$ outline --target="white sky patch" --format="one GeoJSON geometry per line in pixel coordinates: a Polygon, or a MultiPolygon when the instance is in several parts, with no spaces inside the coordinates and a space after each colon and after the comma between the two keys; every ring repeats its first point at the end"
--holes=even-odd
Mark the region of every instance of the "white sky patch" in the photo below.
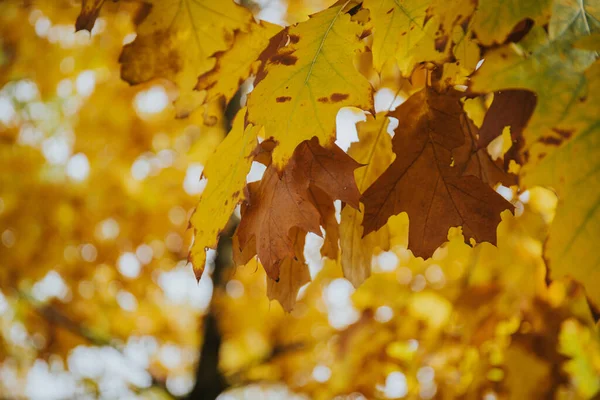
{"type": "Polygon", "coordinates": [[[14,95],[17,101],[25,103],[30,102],[39,97],[39,93],[38,88],[35,82],[28,80],[21,80],[16,83],[14,91],[14,95]]]}
{"type": "Polygon", "coordinates": [[[192,390],[194,383],[194,377],[187,375],[169,375],[167,378],[166,384],[168,391],[172,394],[176,396],[183,396],[187,394],[192,390]]]}
{"type": "Polygon", "coordinates": [[[399,259],[397,255],[392,251],[385,251],[380,253],[377,257],[377,262],[375,266],[379,268],[374,269],[378,272],[389,272],[394,271],[397,267],[399,263],[399,259]]]}
{"type": "Polygon", "coordinates": [[[138,92],[134,99],[134,105],[138,114],[154,114],[162,112],[168,105],[169,101],[165,88],[159,85],[155,85],[147,90],[138,92]]]}
{"type": "Polygon", "coordinates": [[[396,371],[388,374],[383,391],[386,398],[395,399],[401,398],[406,396],[408,392],[408,388],[406,376],[402,372],[396,371]]]}
{"type": "Polygon", "coordinates": [[[245,180],[249,183],[261,180],[263,176],[266,169],[266,166],[261,163],[253,161],[251,165],[251,168],[245,180]]]}
{"type": "Polygon", "coordinates": [[[203,164],[195,163],[191,163],[188,167],[185,178],[184,177],[183,187],[186,193],[190,195],[197,195],[203,192],[207,182],[206,178],[200,179],[204,168],[203,164]]]}
{"type": "Polygon", "coordinates": [[[513,198],[513,190],[508,187],[501,185],[500,185],[496,188],[496,192],[506,199],[506,200],[510,202],[513,198]]]}
{"type": "Polygon", "coordinates": [[[133,312],[138,308],[138,302],[136,298],[133,294],[125,290],[121,290],[117,293],[116,298],[117,302],[122,309],[126,311],[133,312]]]}
{"type": "Polygon", "coordinates": [[[132,165],[131,170],[132,177],[136,180],[141,181],[147,178],[151,171],[151,165],[149,161],[145,158],[139,157],[141,158],[136,159],[132,165]]]}
{"type": "Polygon", "coordinates": [[[382,88],[375,93],[374,100],[374,108],[376,113],[382,112],[393,111],[401,104],[405,101],[404,97],[400,95],[395,96],[395,92],[388,88],[382,88]]]}
{"type": "Polygon", "coordinates": [[[5,96],[0,96],[0,121],[5,125],[10,124],[16,115],[16,111],[12,102],[9,98],[5,96]]]}
{"type": "Polygon", "coordinates": [[[96,79],[95,72],[91,70],[86,70],[79,73],[76,79],[75,85],[78,94],[85,97],[90,96],[93,92],[95,88],[96,84],[96,79]]]}
{"type": "Polygon", "coordinates": [[[52,371],[44,360],[36,360],[33,366],[28,372],[26,380],[25,393],[27,397],[33,399],[56,400],[75,397],[84,393],[82,386],[77,384],[76,380],[70,373],[63,371],[52,371]]]}
{"type": "Polygon", "coordinates": [[[42,152],[47,161],[51,164],[56,165],[64,165],[68,161],[71,154],[71,147],[66,137],[60,136],[55,136],[47,139],[42,142],[42,152]]]}
{"type": "Polygon", "coordinates": [[[318,365],[313,368],[312,374],[313,378],[318,382],[323,383],[328,381],[331,377],[332,373],[330,368],[324,365],[318,365]]]}
{"type": "Polygon", "coordinates": [[[32,294],[38,301],[45,302],[52,298],[64,299],[69,294],[69,290],[65,282],[57,271],[51,270],[42,279],[34,284],[32,290],[32,294]]]}
{"type": "Polygon", "coordinates": [[[394,313],[392,308],[388,306],[381,306],[377,308],[374,316],[375,320],[381,323],[385,323],[390,321],[393,317],[394,313]]]}
{"type": "Polygon", "coordinates": [[[360,315],[358,311],[354,308],[351,300],[351,296],[355,289],[349,281],[343,278],[339,278],[332,281],[324,290],[324,299],[327,306],[329,324],[336,329],[343,329],[357,321],[360,315]]]}
{"type": "Polygon", "coordinates": [[[114,239],[118,236],[120,231],[120,227],[117,221],[113,218],[107,218],[99,223],[96,228],[96,237],[101,240],[110,240],[114,239]]]}
{"type": "Polygon", "coordinates": [[[284,26],[286,23],[287,6],[284,2],[280,1],[266,0],[256,0],[255,2],[260,6],[260,12],[255,16],[260,20],[262,20],[276,24],[284,26]]]}
{"type": "Polygon", "coordinates": [[[66,168],[66,172],[69,177],[73,180],[79,182],[86,180],[88,176],[90,171],[90,167],[88,159],[85,154],[81,153],[77,153],[69,159],[66,168]]]}
{"type": "Polygon", "coordinates": [[[324,260],[321,255],[320,250],[324,242],[323,238],[309,231],[306,236],[305,244],[303,254],[309,269],[310,274],[313,279],[317,274],[323,267],[324,260]]]}
{"type": "Polygon", "coordinates": [[[128,252],[122,254],[117,261],[117,266],[120,273],[124,276],[128,278],[135,278],[140,275],[141,267],[141,263],[137,258],[134,253],[128,252]]]}
{"type": "Polygon", "coordinates": [[[366,121],[366,115],[362,110],[350,107],[342,107],[339,111],[336,117],[336,132],[337,138],[335,143],[343,150],[347,151],[351,144],[358,141],[358,137],[356,123],[360,121],[366,121]]]}
{"type": "Polygon", "coordinates": [[[123,398],[128,390],[127,386],[131,384],[142,388],[151,386],[151,377],[144,367],[140,365],[114,348],[106,346],[102,347],[89,347],[80,345],[71,351],[68,357],[68,366],[73,375],[81,379],[88,378],[99,382],[102,398],[123,398]]]}
{"type": "Polygon", "coordinates": [[[212,297],[213,287],[212,280],[208,274],[204,273],[199,283],[197,283],[191,265],[184,262],[180,262],[178,267],[160,274],[158,279],[158,283],[168,300],[176,304],[186,304],[195,309],[203,312],[208,306],[212,297]]]}

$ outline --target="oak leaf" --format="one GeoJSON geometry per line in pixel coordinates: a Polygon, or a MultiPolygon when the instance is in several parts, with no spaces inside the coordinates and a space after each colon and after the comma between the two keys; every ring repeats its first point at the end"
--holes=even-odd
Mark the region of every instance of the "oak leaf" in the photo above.
{"type": "Polygon", "coordinates": [[[266,136],[274,138],[279,144],[273,151],[273,163],[280,169],[292,155],[297,145],[316,136],[323,145],[327,146],[335,141],[335,119],[340,107],[353,106],[368,110],[373,107],[372,89],[367,79],[360,74],[353,65],[353,59],[356,52],[364,47],[359,37],[363,30],[362,26],[352,20],[341,5],[315,14],[308,21],[300,23],[287,29],[285,38],[270,56],[257,75],[255,86],[248,99],[248,122],[264,126],[266,136]]]}
{"type": "Polygon", "coordinates": [[[216,249],[220,233],[225,227],[233,211],[239,202],[244,199],[244,188],[246,184],[246,178],[252,163],[252,154],[258,144],[257,139],[258,128],[251,125],[244,128],[244,122],[246,110],[242,109],[235,118],[232,129],[208,160],[203,172],[208,181],[190,221],[194,229],[194,241],[190,254],[196,276],[199,279],[203,271],[206,258],[205,249],[216,249]]]}
{"type": "Polygon", "coordinates": [[[407,211],[410,220],[409,237],[409,247],[416,256],[430,257],[438,246],[445,242],[449,227],[462,226],[465,240],[472,238],[479,242],[485,241],[496,243],[496,227],[501,220],[500,214],[503,210],[512,209],[512,205],[505,200],[476,176],[463,176],[461,165],[453,165],[452,151],[464,144],[465,136],[461,119],[465,116],[456,93],[439,94],[428,87],[413,95],[390,115],[402,122],[397,129],[393,141],[393,148],[397,157],[387,170],[365,192],[361,200],[366,205],[363,223],[365,235],[382,227],[390,216],[407,211]]]}

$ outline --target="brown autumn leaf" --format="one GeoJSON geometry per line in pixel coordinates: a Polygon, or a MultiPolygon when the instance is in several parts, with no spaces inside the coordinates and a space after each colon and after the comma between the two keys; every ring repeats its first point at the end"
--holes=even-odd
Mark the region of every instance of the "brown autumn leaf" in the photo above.
{"type": "Polygon", "coordinates": [[[334,145],[328,149],[320,146],[317,138],[313,137],[311,140],[302,142],[295,150],[292,164],[295,171],[294,176],[300,180],[308,180],[312,186],[316,186],[322,190],[333,199],[338,199],[349,204],[355,208],[359,208],[360,193],[356,185],[354,177],[354,170],[361,166],[338,147],[334,145]]]}
{"type": "Polygon", "coordinates": [[[291,312],[295,305],[299,289],[311,280],[309,270],[303,255],[306,233],[298,228],[292,228],[292,234],[295,238],[295,247],[297,258],[288,258],[283,261],[280,266],[280,275],[277,281],[270,279],[267,280],[267,295],[269,299],[278,301],[286,312],[291,312]]]}
{"type": "Polygon", "coordinates": [[[106,0],[81,0],[81,11],[77,18],[75,25],[76,31],[86,30],[90,33],[93,28],[96,20],[103,5],[106,0]]]}
{"type": "Polygon", "coordinates": [[[509,186],[517,184],[517,176],[506,171],[505,167],[509,163],[503,163],[501,159],[493,160],[488,152],[486,146],[482,148],[478,146],[478,130],[475,124],[464,113],[461,117],[462,128],[464,133],[464,144],[452,152],[454,163],[462,170],[461,175],[473,175],[480,179],[485,183],[492,187],[499,183],[509,186]]]}
{"type": "MultiPolygon", "coordinates": [[[[323,224],[329,231],[330,241],[337,237],[337,221],[335,225],[331,219],[333,202],[336,198],[357,207],[360,195],[354,180],[354,169],[361,166],[336,146],[327,149],[320,146],[317,138],[300,143],[283,171],[279,172],[274,164],[269,165],[259,185],[249,186],[250,196],[247,206],[243,209],[242,218],[236,234],[237,251],[239,260],[247,260],[253,252],[251,240],[255,239],[256,253],[269,277],[275,280],[279,279],[280,265],[286,258],[299,258],[294,249],[295,238],[291,233],[292,228],[298,228],[305,232],[312,232],[321,236],[320,225],[323,224]]],[[[337,255],[337,238],[334,249],[337,255]]],[[[333,250],[329,249],[327,253],[332,254],[333,250]]]]}
{"type": "Polygon", "coordinates": [[[409,235],[409,247],[416,256],[430,257],[438,246],[445,242],[449,227],[462,226],[465,240],[472,238],[479,242],[485,241],[496,243],[496,227],[501,220],[500,212],[514,207],[477,177],[462,175],[463,166],[453,162],[452,151],[464,144],[465,134],[461,120],[464,116],[458,93],[452,92],[438,94],[430,87],[413,95],[390,115],[402,122],[397,129],[393,141],[393,149],[398,157],[375,183],[368,188],[361,200],[365,204],[364,235],[383,227],[390,216],[407,211],[410,220],[409,235]]]}
{"type": "Polygon", "coordinates": [[[279,279],[279,266],[284,259],[296,257],[293,239],[290,235],[290,230],[294,227],[320,235],[319,222],[320,216],[318,211],[308,198],[308,181],[300,182],[295,180],[290,169],[286,169],[279,175],[277,169],[272,165],[267,168],[257,191],[251,191],[249,201],[242,218],[236,234],[239,240],[239,249],[244,250],[254,237],[256,241],[256,253],[269,277],[275,280],[279,279]]]}
{"type": "Polygon", "coordinates": [[[321,215],[321,219],[320,223],[325,231],[325,240],[321,250],[322,256],[332,259],[337,259],[338,249],[338,243],[340,236],[339,225],[335,216],[335,208],[331,198],[322,190],[314,186],[310,186],[309,190],[313,203],[316,207],[321,215]]]}
{"type": "Polygon", "coordinates": [[[478,143],[479,147],[485,147],[493,140],[502,134],[503,128],[510,125],[511,136],[513,143],[513,149],[509,150],[510,154],[517,156],[523,141],[522,133],[530,118],[535,108],[537,101],[537,97],[533,92],[526,90],[503,90],[494,93],[494,99],[489,109],[486,114],[480,130],[478,143]]]}

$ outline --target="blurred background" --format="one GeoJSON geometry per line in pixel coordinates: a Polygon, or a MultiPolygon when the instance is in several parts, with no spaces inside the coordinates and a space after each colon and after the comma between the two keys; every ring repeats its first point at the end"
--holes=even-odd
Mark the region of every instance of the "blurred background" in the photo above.
{"type": "MultiPolygon", "coordinates": [[[[593,398],[600,389],[600,347],[595,325],[581,288],[569,281],[547,283],[541,248],[557,202],[554,194],[541,188],[519,193],[516,187],[497,190],[517,207],[516,215],[505,214],[499,228],[498,248],[485,244],[472,248],[464,244],[459,228],[451,230],[449,240],[430,260],[415,259],[407,248],[407,216],[395,217],[390,226],[393,248],[373,257],[373,276],[357,290],[343,277],[337,261],[320,257],[321,238],[309,233],[304,251],[313,282],[302,287],[292,313],[285,313],[279,303],[268,300],[265,273],[255,260],[240,268],[225,268],[215,288],[210,274],[216,258],[211,256],[207,274],[197,283],[187,258],[192,234],[187,222],[206,182],[201,179],[204,163],[229,129],[231,110],[238,109],[253,86],[250,78],[229,107],[215,102],[183,119],[176,119],[172,103],[178,92],[169,81],[155,81],[132,87],[120,79],[118,59],[122,46],[135,39],[133,20],[138,6],[135,2],[107,2],[91,33],[73,29],[81,5],[74,0],[0,1],[0,399],[142,399],[199,398],[198,379],[211,368],[214,385],[223,381],[221,399],[368,399],[376,398],[453,399],[593,398]],[[219,349],[219,360],[199,362],[206,331],[219,349]],[[207,123],[207,115],[219,115],[218,121],[207,123]]],[[[323,0],[244,1],[258,18],[283,25],[300,21],[334,3],[323,0]]],[[[376,90],[376,109],[383,112],[398,105],[418,84],[418,78],[410,84],[393,71],[386,76],[370,78],[376,90]]],[[[338,142],[345,150],[357,137],[355,122],[366,119],[364,113],[347,108],[338,115],[338,142]]],[[[470,102],[469,115],[480,125],[487,100],[470,102]]],[[[247,181],[259,180],[264,168],[255,163],[247,181]]],[[[501,141],[492,146],[501,153],[501,141]]]]}

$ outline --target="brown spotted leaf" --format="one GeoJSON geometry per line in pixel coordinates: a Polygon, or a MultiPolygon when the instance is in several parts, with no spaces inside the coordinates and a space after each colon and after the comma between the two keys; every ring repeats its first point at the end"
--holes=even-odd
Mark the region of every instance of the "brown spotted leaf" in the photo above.
{"type": "Polygon", "coordinates": [[[256,86],[248,97],[248,122],[264,126],[266,137],[273,137],[279,143],[273,152],[273,163],[281,170],[300,143],[316,136],[322,145],[327,146],[335,141],[335,126],[336,116],[341,107],[353,106],[368,110],[373,107],[372,87],[364,76],[360,74],[353,64],[354,54],[365,46],[360,37],[364,28],[352,19],[343,6],[335,6],[312,16],[309,20],[288,28],[280,41],[274,42],[266,55],[268,60],[257,76],[256,86]]]}
{"type": "Polygon", "coordinates": [[[206,101],[210,101],[221,96],[225,98],[226,104],[230,101],[238,90],[241,83],[252,74],[256,73],[261,62],[259,56],[267,46],[271,38],[279,32],[282,28],[276,25],[263,21],[258,24],[251,24],[249,32],[240,32],[236,33],[234,43],[232,47],[226,51],[216,54],[216,65],[212,70],[203,74],[198,78],[197,89],[207,91],[207,97],[206,101]]]}
{"type": "Polygon", "coordinates": [[[477,177],[461,175],[462,165],[453,164],[452,151],[464,144],[465,134],[460,120],[465,116],[458,97],[455,93],[439,94],[430,89],[424,89],[412,96],[390,115],[398,119],[400,123],[393,140],[393,148],[397,156],[394,162],[364,194],[361,201],[365,204],[364,231],[365,235],[382,227],[390,216],[407,211],[410,220],[409,235],[409,247],[416,256],[430,257],[436,248],[446,241],[449,227],[461,226],[466,240],[473,238],[478,242],[486,241],[496,243],[496,228],[501,219],[499,213],[513,206],[477,177]]]}

